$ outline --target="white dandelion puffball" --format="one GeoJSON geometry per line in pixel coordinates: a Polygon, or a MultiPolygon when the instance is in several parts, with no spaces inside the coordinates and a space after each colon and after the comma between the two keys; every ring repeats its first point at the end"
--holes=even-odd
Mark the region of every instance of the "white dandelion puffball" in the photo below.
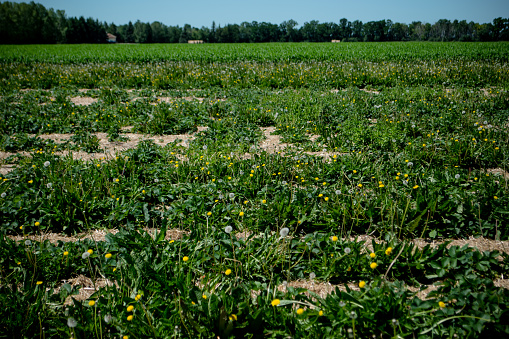
{"type": "Polygon", "coordinates": [[[44,167],[49,167],[50,166],[50,162],[49,161],[45,161],[47,162],[44,162],[44,167]]]}
{"type": "Polygon", "coordinates": [[[280,235],[281,237],[285,237],[287,236],[289,232],[289,228],[285,228],[287,227],[283,228],[280,231],[280,235]]]}
{"type": "Polygon", "coordinates": [[[228,234],[230,234],[232,230],[232,227],[230,226],[226,226],[225,228],[225,232],[228,234]]]}
{"type": "Polygon", "coordinates": [[[67,319],[67,323],[68,327],[72,328],[76,327],[78,323],[77,322],[74,318],[70,317],[67,319]]]}
{"type": "Polygon", "coordinates": [[[85,251],[82,255],[82,258],[85,259],[89,258],[90,254],[87,250],[86,253],[85,251]]]}

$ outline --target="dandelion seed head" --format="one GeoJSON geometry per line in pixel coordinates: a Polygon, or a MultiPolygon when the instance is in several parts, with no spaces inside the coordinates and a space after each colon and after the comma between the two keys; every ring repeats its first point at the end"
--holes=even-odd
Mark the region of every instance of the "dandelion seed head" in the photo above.
{"type": "Polygon", "coordinates": [[[1,198],[5,198],[7,194],[4,192],[1,194],[0,195],[1,198]]]}
{"type": "Polygon", "coordinates": [[[30,240],[26,240],[25,243],[26,246],[30,246],[31,245],[31,241],[30,240]]]}
{"type": "Polygon", "coordinates": [[[455,179],[459,179],[460,178],[460,174],[456,174],[455,177],[455,179]]]}
{"type": "Polygon", "coordinates": [[[49,183],[46,185],[48,189],[51,189],[52,187],[52,183],[49,183]]]}
{"type": "Polygon", "coordinates": [[[112,316],[110,314],[106,314],[104,317],[104,321],[107,323],[110,323],[112,319],[112,316]]]}
{"type": "Polygon", "coordinates": [[[46,161],[45,163],[44,161],[44,167],[49,167],[50,165],[50,161],[46,161]]]}
{"type": "Polygon", "coordinates": [[[339,189],[335,191],[336,196],[337,195],[340,195],[341,193],[341,189],[340,191],[339,189]]]}
{"type": "Polygon", "coordinates": [[[229,193],[230,200],[231,198],[232,200],[235,196],[235,194],[233,193],[229,193]]]}
{"type": "Polygon", "coordinates": [[[348,247],[347,246],[344,250],[345,253],[347,254],[351,253],[351,249],[348,247]]]}
{"type": "Polygon", "coordinates": [[[412,167],[413,166],[413,162],[408,162],[407,165],[407,167],[412,167]]]}
{"type": "Polygon", "coordinates": [[[67,324],[69,328],[73,328],[77,326],[78,323],[77,322],[74,318],[70,317],[67,320],[67,324]]]}
{"type": "Polygon", "coordinates": [[[90,253],[87,251],[83,253],[82,256],[83,259],[86,259],[90,257],[90,253]]]}
{"type": "Polygon", "coordinates": [[[309,276],[311,280],[314,280],[316,277],[316,275],[313,271],[312,274],[311,272],[309,276]]]}
{"type": "Polygon", "coordinates": [[[230,226],[226,226],[225,229],[225,233],[230,234],[232,230],[232,227],[230,226]]]}
{"type": "Polygon", "coordinates": [[[287,236],[289,232],[289,228],[285,228],[287,227],[283,228],[280,231],[280,235],[281,237],[285,237],[287,236]]]}

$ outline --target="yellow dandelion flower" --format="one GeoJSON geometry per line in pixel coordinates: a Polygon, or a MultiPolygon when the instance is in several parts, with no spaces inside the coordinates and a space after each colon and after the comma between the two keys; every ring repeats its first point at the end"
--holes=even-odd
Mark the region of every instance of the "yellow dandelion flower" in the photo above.
{"type": "Polygon", "coordinates": [[[304,309],[300,308],[298,308],[296,312],[298,315],[302,315],[304,313],[304,309]]]}
{"type": "Polygon", "coordinates": [[[324,313],[321,309],[318,313],[319,316],[323,316],[324,313]]]}
{"type": "Polygon", "coordinates": [[[232,272],[232,270],[230,269],[228,269],[225,271],[225,275],[230,275],[232,272]]]}
{"type": "Polygon", "coordinates": [[[280,300],[278,299],[274,299],[271,303],[272,306],[278,306],[280,304],[280,300]]]}
{"type": "Polygon", "coordinates": [[[37,227],[40,226],[40,222],[35,222],[35,224],[33,224],[37,227]]]}
{"type": "Polygon", "coordinates": [[[392,251],[392,248],[390,247],[388,247],[385,252],[386,255],[390,255],[392,251]]]}
{"type": "Polygon", "coordinates": [[[112,254],[110,253],[108,253],[105,255],[106,256],[104,257],[108,259],[112,257],[112,254]]]}
{"type": "Polygon", "coordinates": [[[332,241],[335,242],[339,239],[338,238],[337,236],[332,236],[332,241]]]}
{"type": "Polygon", "coordinates": [[[445,308],[446,306],[447,305],[443,302],[441,301],[438,303],[440,308],[445,308]]]}
{"type": "Polygon", "coordinates": [[[134,310],[134,306],[133,305],[129,305],[127,308],[127,312],[132,312],[134,310]]]}
{"type": "Polygon", "coordinates": [[[416,185],[412,187],[414,188],[412,189],[416,189],[420,186],[416,185]]]}
{"type": "Polygon", "coordinates": [[[186,262],[190,259],[189,258],[188,256],[184,256],[182,260],[185,262],[186,262]]]}
{"type": "Polygon", "coordinates": [[[127,317],[127,321],[132,321],[133,317],[133,315],[130,315],[127,317]]]}
{"type": "Polygon", "coordinates": [[[67,251],[66,250],[63,254],[64,256],[68,256],[69,252],[67,251]]]}
{"type": "Polygon", "coordinates": [[[241,211],[239,214],[239,216],[242,216],[240,217],[244,216],[244,212],[241,211]]]}
{"type": "Polygon", "coordinates": [[[364,288],[366,284],[365,281],[361,281],[360,280],[359,285],[360,288],[364,288]]]}
{"type": "Polygon", "coordinates": [[[88,304],[88,305],[92,307],[93,306],[95,305],[95,301],[94,300],[90,300],[88,304]]]}
{"type": "Polygon", "coordinates": [[[90,255],[93,254],[93,250],[91,249],[87,250],[87,251],[90,255]]]}
{"type": "Polygon", "coordinates": [[[203,299],[207,299],[207,297],[204,293],[202,296],[203,299]]]}
{"type": "Polygon", "coordinates": [[[373,258],[377,257],[376,256],[376,254],[372,252],[371,254],[370,252],[370,257],[373,258]]]}
{"type": "Polygon", "coordinates": [[[207,212],[207,216],[211,216],[213,214],[211,212],[207,212]]]}
{"type": "Polygon", "coordinates": [[[39,285],[43,284],[43,281],[37,281],[36,284],[39,285]]]}
{"type": "Polygon", "coordinates": [[[374,269],[378,266],[377,263],[374,262],[370,264],[371,269],[374,269]]]}
{"type": "Polygon", "coordinates": [[[138,293],[135,297],[135,301],[139,301],[137,300],[141,299],[141,295],[139,294],[138,293]]]}

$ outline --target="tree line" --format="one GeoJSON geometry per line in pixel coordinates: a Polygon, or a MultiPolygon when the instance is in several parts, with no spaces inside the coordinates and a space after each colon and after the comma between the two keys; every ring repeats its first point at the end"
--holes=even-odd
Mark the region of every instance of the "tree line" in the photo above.
{"type": "Polygon", "coordinates": [[[182,27],[176,26],[168,26],[160,22],[145,23],[138,21],[122,25],[112,23],[100,22],[96,19],[80,17],[67,17],[63,10],[46,9],[43,5],[32,2],[28,3],[2,2],[0,6],[0,44],[25,44],[84,43],[107,43],[107,32],[115,36],[117,42],[134,43],[185,43],[189,40],[202,40],[207,43],[291,42],[327,42],[333,40],[339,40],[348,42],[371,41],[490,41],[509,40],[509,19],[499,17],[488,23],[481,24],[472,22],[442,19],[433,24],[417,21],[408,24],[395,22],[388,20],[371,21],[364,23],[358,20],[352,22],[342,17],[337,23],[331,22],[320,23],[316,20],[306,22],[301,26],[294,20],[285,21],[280,24],[252,21],[239,24],[216,25],[214,21],[210,27],[197,28],[187,24],[182,27]]]}

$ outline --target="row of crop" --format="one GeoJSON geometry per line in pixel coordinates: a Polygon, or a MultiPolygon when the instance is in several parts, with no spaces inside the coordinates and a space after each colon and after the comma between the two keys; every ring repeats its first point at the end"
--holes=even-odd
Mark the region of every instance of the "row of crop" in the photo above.
{"type": "Polygon", "coordinates": [[[473,63],[469,61],[451,59],[434,63],[427,60],[417,61],[411,64],[405,61],[379,64],[361,60],[346,64],[337,64],[333,62],[283,63],[260,63],[246,62],[199,64],[192,62],[170,62],[157,65],[150,64],[114,63],[92,63],[73,65],[66,65],[41,63],[29,64],[11,63],[3,64],[0,70],[0,88],[2,92],[28,88],[50,89],[63,87],[78,88],[93,88],[117,86],[123,88],[185,89],[224,88],[279,88],[337,89],[352,87],[364,88],[370,86],[377,88],[391,87],[438,86],[471,87],[507,86],[509,72],[505,64],[489,60],[473,63]]]}
{"type": "Polygon", "coordinates": [[[54,45],[0,46],[0,62],[17,62],[29,64],[39,62],[61,64],[71,64],[91,62],[107,63],[114,62],[155,63],[165,61],[191,61],[201,63],[231,62],[248,60],[253,61],[287,62],[326,61],[346,62],[345,61],[365,60],[381,62],[386,61],[403,61],[430,60],[435,61],[454,60],[482,61],[487,59],[503,61],[507,61],[507,42],[485,43],[445,43],[417,42],[395,43],[377,43],[334,44],[326,43],[295,43],[190,45],[184,44],[102,45],[54,45]]]}
{"type": "Polygon", "coordinates": [[[6,238],[0,249],[4,283],[0,286],[2,303],[0,327],[5,334],[23,334],[29,337],[68,334],[78,337],[100,332],[132,336],[157,337],[177,328],[185,337],[219,335],[228,336],[288,333],[299,336],[309,332],[318,337],[344,336],[348,333],[361,337],[373,335],[470,335],[508,332],[506,309],[508,295],[507,290],[494,288],[493,279],[508,272],[507,264],[498,260],[498,252],[480,252],[470,248],[457,246],[419,249],[408,243],[372,243],[372,249],[367,251],[362,242],[345,241],[329,234],[309,234],[302,238],[292,238],[284,228],[277,234],[266,233],[238,239],[230,229],[210,229],[207,234],[192,233],[188,238],[164,241],[165,227],[159,233],[153,234],[121,231],[115,235],[107,235],[105,242],[84,241],[53,244],[27,240],[18,244],[6,238]],[[310,284],[332,278],[337,282],[354,282],[361,288],[342,292],[337,290],[323,297],[287,286],[282,282],[304,277],[310,278],[310,284]],[[77,288],[61,282],[78,273],[88,276],[95,282],[101,276],[116,284],[101,288],[85,301],[63,305],[67,297],[77,294],[77,288]],[[404,282],[412,284],[440,282],[440,287],[429,295],[429,300],[420,300],[409,291],[404,282]]]}
{"type": "Polygon", "coordinates": [[[19,232],[18,226],[33,226],[35,222],[41,223],[43,229],[73,232],[85,229],[88,225],[108,224],[111,228],[126,225],[134,227],[140,224],[160,225],[163,220],[169,220],[186,229],[204,229],[209,221],[223,227],[229,224],[241,225],[245,230],[263,230],[267,227],[274,229],[284,224],[308,232],[316,229],[341,230],[342,234],[361,234],[374,231],[380,233],[390,232],[401,237],[417,236],[460,236],[477,234],[492,237],[508,238],[507,229],[501,226],[507,223],[507,189],[503,178],[476,168],[431,166],[424,159],[386,156],[380,153],[363,153],[338,156],[329,163],[303,153],[252,155],[251,159],[243,159],[243,153],[220,153],[205,146],[190,144],[191,150],[175,144],[162,148],[149,141],[143,141],[137,148],[129,150],[109,161],[85,162],[40,151],[29,158],[21,159],[17,168],[6,176],[0,185],[2,196],[0,203],[2,228],[10,232],[19,232]],[[182,153],[186,151],[187,161],[178,160],[182,153]]]}

